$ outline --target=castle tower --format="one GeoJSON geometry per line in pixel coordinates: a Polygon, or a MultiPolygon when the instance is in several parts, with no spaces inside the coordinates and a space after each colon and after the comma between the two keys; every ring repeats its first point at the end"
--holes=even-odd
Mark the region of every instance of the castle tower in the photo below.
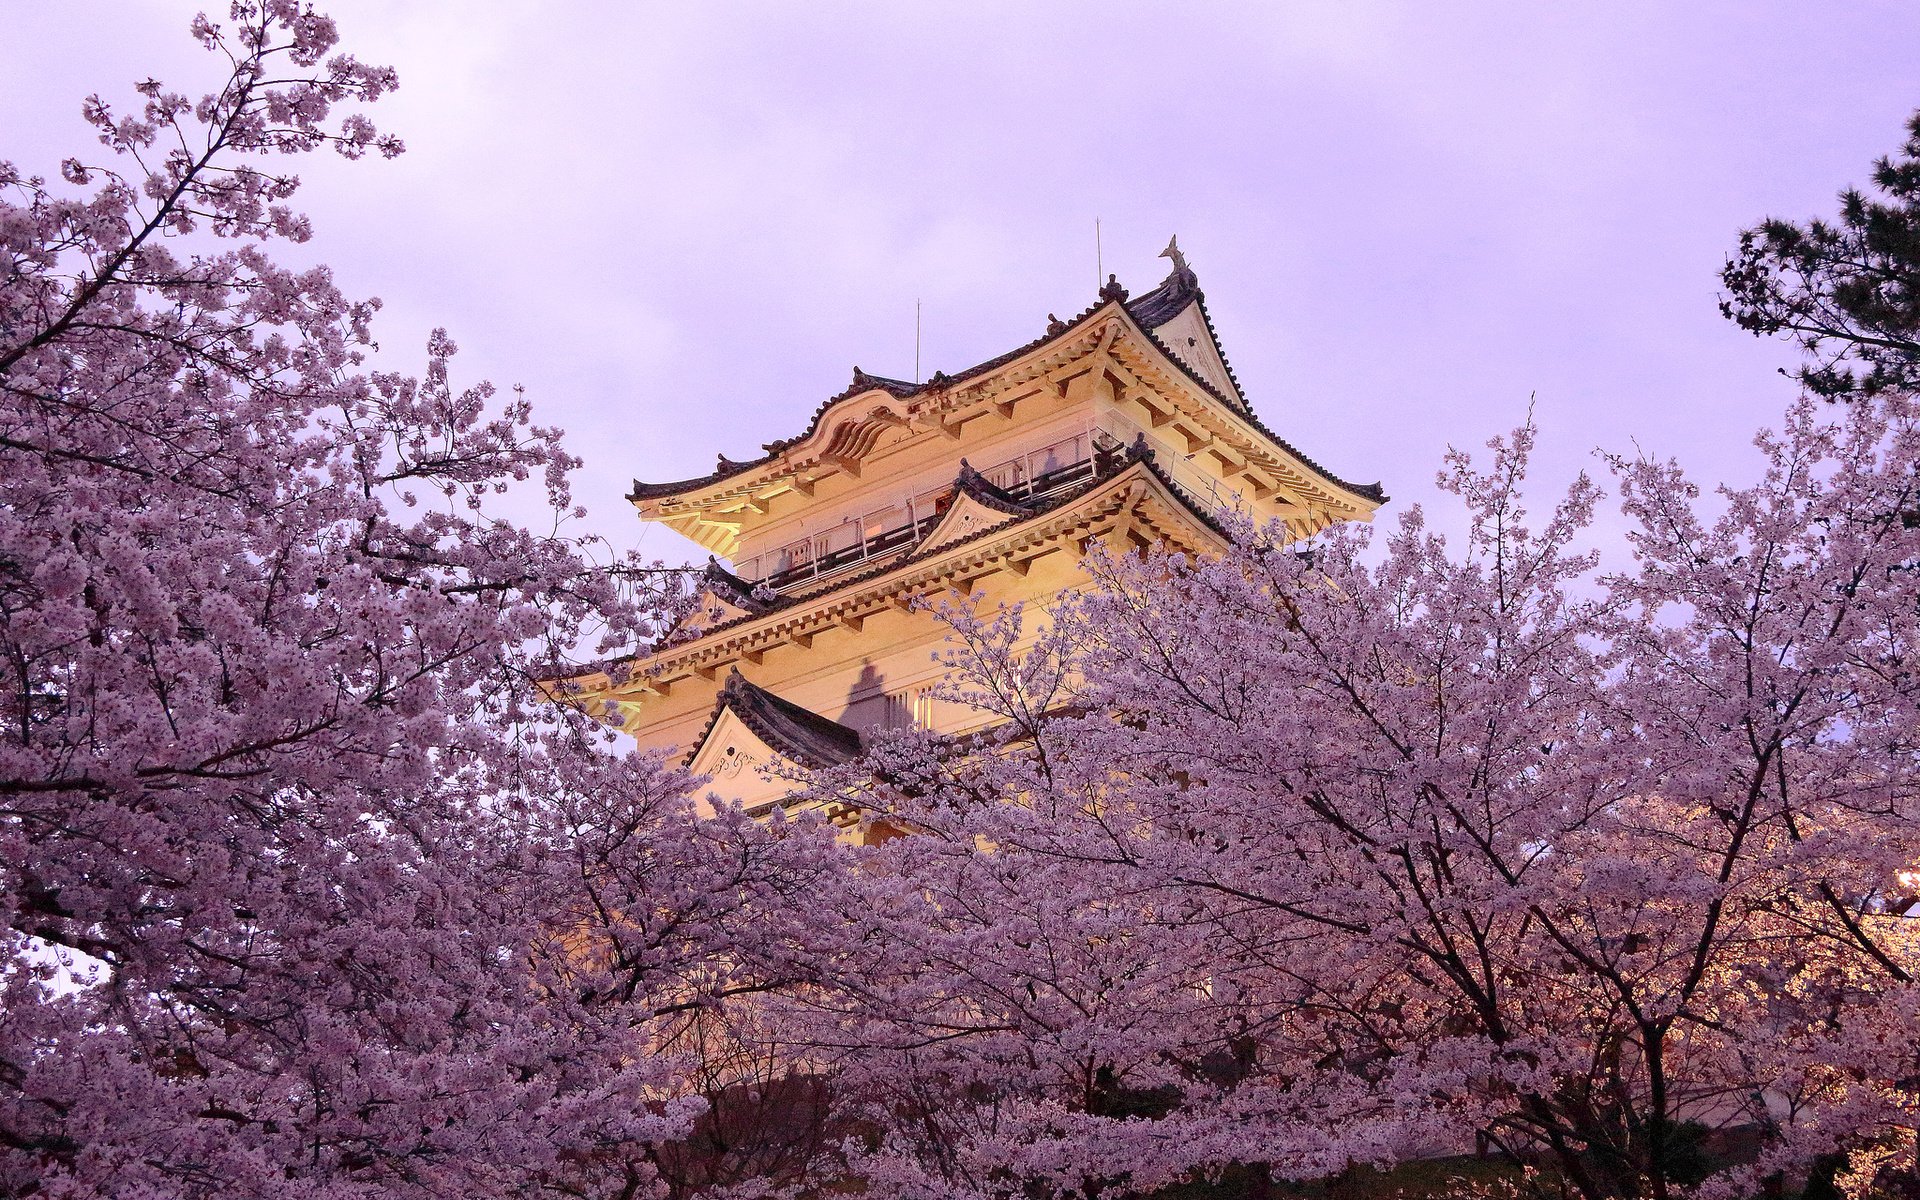
{"type": "Polygon", "coordinates": [[[1068,322],[1052,318],[1043,337],[962,372],[914,384],[855,371],[849,387],[820,406],[807,429],[746,462],[721,459],[708,475],[670,483],[636,484],[630,497],[643,519],[661,522],[713,551],[692,628],[614,669],[570,680],[574,697],[649,747],[673,748],[722,795],[754,807],[776,802],[787,789],[760,769],[788,765],[814,768],[847,761],[874,730],[910,723],[959,734],[984,723],[985,715],[930,696],[945,630],[915,599],[981,592],[988,606],[1046,600],[1087,582],[1079,562],[1094,541],[1122,548],[1159,542],[1194,553],[1217,552],[1226,545],[1215,514],[1235,508],[1303,537],[1340,520],[1367,520],[1385,499],[1378,485],[1350,485],[1319,467],[1254,417],[1217,341],[1196,277],[1172,243],[1173,273],[1136,300],[1110,276],[1097,304],[1068,322]]]}

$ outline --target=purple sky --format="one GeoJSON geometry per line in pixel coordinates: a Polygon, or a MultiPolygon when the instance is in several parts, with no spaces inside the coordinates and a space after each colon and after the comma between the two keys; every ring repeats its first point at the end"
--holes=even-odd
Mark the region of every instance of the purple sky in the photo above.
{"type": "MultiPolygon", "coordinates": [[[[1445,444],[1475,445],[1514,424],[1537,392],[1542,484],[1562,484],[1596,446],[1677,454],[1708,482],[1751,475],[1750,431],[1773,420],[1793,389],[1774,373],[1792,350],[1745,336],[1716,313],[1717,269],[1741,228],[1762,216],[1829,213],[1834,192],[1899,142],[1903,118],[1920,103],[1920,5],[1812,4],[660,4],[656,3],[332,2],[350,50],[399,69],[403,88],[371,114],[410,144],[401,160],[347,164],[324,155],[302,164],[318,254],[353,294],[383,297],[383,366],[417,370],[426,329],[445,324],[462,347],[461,374],[526,385],[543,420],[569,429],[593,528],[628,546],[643,532],[622,499],[630,478],[679,479],[798,431],[852,369],[911,376],[915,298],[925,305],[924,370],[956,370],[1027,340],[1094,299],[1094,218],[1103,221],[1106,267],[1138,292],[1165,274],[1157,252],[1177,230],[1241,381],[1265,421],[1344,478],[1385,481],[1397,507],[1426,500],[1445,444]]],[[[214,66],[184,34],[195,5],[143,0],[0,0],[0,156],[42,173],[87,144],[77,105],[89,90],[120,100],[147,74],[198,95],[214,66]]],[[[691,545],[658,528],[639,541],[647,553],[678,557],[691,545]]]]}

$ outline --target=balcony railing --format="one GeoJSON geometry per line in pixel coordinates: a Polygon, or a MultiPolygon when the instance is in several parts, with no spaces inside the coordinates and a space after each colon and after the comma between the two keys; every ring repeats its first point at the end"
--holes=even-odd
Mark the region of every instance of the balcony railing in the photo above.
{"type": "Polygon", "coordinates": [[[782,591],[832,574],[913,543],[936,525],[943,513],[935,512],[922,519],[892,528],[870,537],[864,537],[853,545],[823,553],[812,559],[767,576],[759,582],[775,591],[782,591]]]}
{"type": "MultiPolygon", "coordinates": [[[[944,515],[947,503],[942,502],[934,511],[869,536],[861,533],[852,545],[811,553],[808,559],[762,577],[758,582],[777,593],[817,581],[913,544],[930,532],[944,515]]],[[[1024,457],[980,473],[1006,493],[1024,501],[1043,500],[1082,485],[1117,466],[1124,455],[1123,445],[1106,432],[1097,430],[1085,440],[1091,452],[1073,461],[1029,475],[1024,457]]]]}

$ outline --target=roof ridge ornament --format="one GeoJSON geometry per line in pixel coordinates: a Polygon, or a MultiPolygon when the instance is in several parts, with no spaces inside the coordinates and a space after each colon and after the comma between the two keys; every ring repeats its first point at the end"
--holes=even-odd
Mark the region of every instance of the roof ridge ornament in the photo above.
{"type": "Polygon", "coordinates": [[[1104,301],[1124,301],[1128,298],[1129,290],[1119,283],[1115,274],[1109,274],[1107,283],[1100,289],[1099,296],[1104,301]]]}
{"type": "Polygon", "coordinates": [[[765,613],[778,595],[761,583],[746,580],[721,565],[715,557],[710,555],[701,576],[710,589],[724,589],[722,599],[736,607],[753,614],[765,613]]]}
{"type": "Polygon", "coordinates": [[[1171,236],[1168,244],[1158,257],[1169,258],[1173,264],[1173,269],[1167,282],[1176,284],[1186,291],[1195,292],[1199,291],[1197,275],[1191,268],[1184,254],[1178,246],[1176,234],[1171,236]]]}

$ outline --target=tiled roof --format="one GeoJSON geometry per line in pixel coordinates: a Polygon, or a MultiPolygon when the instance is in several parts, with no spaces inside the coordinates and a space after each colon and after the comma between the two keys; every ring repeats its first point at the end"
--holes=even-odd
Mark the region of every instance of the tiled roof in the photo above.
{"type": "Polygon", "coordinates": [[[1103,301],[1087,308],[1066,322],[1053,322],[1045,334],[1012,350],[952,375],[937,371],[925,383],[915,384],[869,374],[856,366],[850,386],[824,400],[814,412],[807,428],[798,435],[763,445],[764,455],[753,460],[735,461],[721,456],[715,470],[707,475],[669,483],[643,483],[635,479],[628,499],[637,500],[676,494],[703,487],[772,461],[781,451],[814,435],[827,412],[840,401],[876,388],[900,399],[951,387],[994,370],[1070,333],[1105,306],[1103,301]]]}
{"type": "Polygon", "coordinates": [[[1105,305],[1097,303],[1062,325],[1017,348],[951,376],[937,370],[926,383],[915,384],[866,373],[856,366],[850,386],[824,400],[815,410],[807,428],[798,435],[765,444],[763,457],[736,462],[721,455],[714,471],[702,476],[667,483],[645,483],[635,480],[627,499],[636,500],[673,495],[703,487],[773,461],[783,450],[814,435],[828,410],[841,401],[877,388],[899,399],[947,388],[993,370],[1067,334],[1105,305]]]}
{"type": "Polygon", "coordinates": [[[806,768],[818,770],[844,763],[860,755],[863,743],[859,731],[796,704],[753,684],[737,671],[729,675],[718,694],[711,715],[685,760],[690,765],[724,712],[730,711],[773,750],[806,768]]]}
{"type": "Polygon", "coordinates": [[[1355,484],[1336,476],[1264,424],[1250,410],[1243,414],[1248,422],[1272,441],[1322,477],[1349,492],[1382,505],[1389,499],[1380,480],[1365,484],[1355,484]]]}
{"type": "MultiPolygon", "coordinates": [[[[1116,456],[1110,466],[1083,485],[1035,501],[1012,501],[1013,511],[1033,520],[1082,497],[1138,462],[1144,466],[1187,511],[1211,531],[1225,539],[1233,535],[1201,500],[1177,484],[1158,462],[1142,435],[1122,454],[1116,456]]],[[[917,561],[990,537],[1001,535],[1019,527],[1025,520],[992,525],[924,553],[911,546],[901,554],[890,556],[869,569],[831,579],[810,590],[778,595],[757,610],[718,623],[701,631],[702,638],[729,631],[769,613],[808,603],[837,591],[878,578],[917,561]]],[[[622,656],[550,676],[555,682],[618,669],[635,659],[622,656]]],[[[657,653],[667,648],[663,642],[652,647],[648,653],[657,653]]],[[[956,480],[956,494],[965,480],[956,480]]]]}
{"type": "Polygon", "coordinates": [[[1152,331],[1175,317],[1191,303],[1199,305],[1201,316],[1236,392],[1243,391],[1221,346],[1195,277],[1176,268],[1159,286],[1131,301],[1116,284],[1103,291],[1103,299],[1065,322],[1051,321],[1045,335],[952,375],[937,371],[928,381],[919,384],[868,374],[856,366],[849,386],[819,404],[807,428],[796,436],[764,444],[762,457],[735,461],[720,455],[714,471],[699,477],[664,483],[634,481],[629,501],[675,495],[705,487],[773,461],[785,449],[814,435],[827,412],[840,401],[877,388],[900,400],[944,389],[991,372],[1069,334],[1106,306],[1111,295],[1121,297],[1122,305],[1148,339],[1188,379],[1244,417],[1263,434],[1328,481],[1356,495],[1379,503],[1387,499],[1379,483],[1355,485],[1330,473],[1260,421],[1242,395],[1228,395],[1193,369],[1152,331]]]}

